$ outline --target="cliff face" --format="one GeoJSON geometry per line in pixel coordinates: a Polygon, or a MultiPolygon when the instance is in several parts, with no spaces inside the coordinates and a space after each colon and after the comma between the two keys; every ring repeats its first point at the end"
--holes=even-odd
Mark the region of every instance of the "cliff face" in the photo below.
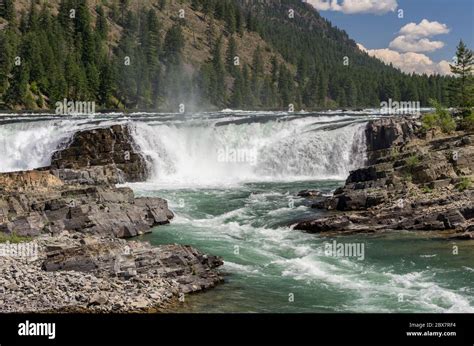
{"type": "Polygon", "coordinates": [[[420,127],[420,123],[415,121],[408,121],[403,118],[383,118],[376,121],[371,121],[367,126],[365,131],[367,143],[368,157],[368,164],[376,163],[377,159],[384,156],[385,152],[384,150],[389,149],[393,146],[401,145],[406,142],[417,137],[415,134],[420,127]]]}
{"type": "Polygon", "coordinates": [[[444,137],[428,138],[420,134],[418,121],[411,119],[398,118],[373,120],[366,129],[369,152],[369,165],[351,172],[344,187],[337,189],[331,198],[318,198],[313,205],[316,208],[339,211],[334,215],[296,224],[296,228],[310,232],[371,232],[391,229],[402,230],[446,230],[461,238],[474,238],[474,192],[472,183],[474,171],[474,134],[459,132],[444,137]]]}

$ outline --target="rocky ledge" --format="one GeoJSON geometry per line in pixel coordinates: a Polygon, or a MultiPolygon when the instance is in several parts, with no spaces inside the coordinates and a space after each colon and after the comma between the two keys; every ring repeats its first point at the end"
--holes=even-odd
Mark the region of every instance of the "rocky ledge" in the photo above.
{"type": "Polygon", "coordinates": [[[88,184],[72,184],[57,177],[50,171],[26,171],[0,174],[0,232],[11,233],[21,236],[36,236],[42,233],[57,234],[65,230],[127,238],[150,232],[152,227],[168,223],[173,218],[173,214],[168,208],[167,202],[160,198],[135,198],[133,191],[127,187],[116,187],[112,185],[88,184]]]}
{"type": "Polygon", "coordinates": [[[208,256],[189,246],[175,245],[165,245],[154,247],[144,241],[127,241],[121,239],[66,232],[55,236],[42,235],[26,245],[37,247],[36,256],[23,258],[0,256],[0,312],[147,312],[160,311],[179,301],[183,301],[188,293],[212,288],[223,280],[215,269],[224,263],[216,256],[208,256]]]}
{"type": "Polygon", "coordinates": [[[336,190],[331,197],[313,198],[313,207],[330,211],[330,215],[297,223],[294,228],[312,233],[337,234],[351,234],[357,232],[374,232],[386,230],[399,230],[446,231],[450,237],[460,239],[474,239],[474,191],[473,187],[474,169],[474,134],[459,131],[449,135],[443,135],[439,133],[422,133],[421,125],[417,119],[399,117],[378,119],[370,122],[367,127],[366,132],[368,151],[368,166],[351,172],[344,186],[336,190]]]}
{"type": "MultiPolygon", "coordinates": [[[[116,183],[128,181],[144,181],[149,174],[146,158],[140,154],[127,126],[116,126],[78,132],[54,153],[51,166],[29,171],[0,173],[0,233],[17,237],[28,237],[38,250],[34,257],[7,256],[0,254],[0,312],[44,312],[49,311],[112,312],[157,311],[184,294],[213,287],[223,280],[216,268],[223,264],[219,258],[203,254],[189,246],[169,245],[154,247],[144,242],[120,240],[151,232],[152,227],[169,223],[173,215],[164,199],[152,197],[136,197],[129,187],[116,187],[116,183]]],[[[13,244],[0,244],[0,247],[17,246],[13,244]]]]}

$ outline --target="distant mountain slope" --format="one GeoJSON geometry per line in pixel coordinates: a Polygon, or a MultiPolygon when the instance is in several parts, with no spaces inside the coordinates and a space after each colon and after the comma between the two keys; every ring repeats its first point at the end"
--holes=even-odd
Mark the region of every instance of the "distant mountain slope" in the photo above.
{"type": "Polygon", "coordinates": [[[96,102],[99,107],[110,109],[158,109],[177,110],[184,105],[188,110],[213,108],[286,109],[292,104],[297,109],[376,106],[386,99],[428,102],[428,98],[436,98],[447,103],[442,91],[449,78],[434,76],[408,76],[361,52],[346,33],[334,27],[309,5],[297,0],[164,0],[136,1],[112,0],[16,0],[3,0],[0,7],[0,108],[29,109],[53,108],[56,101],[65,99],[96,102]]]}

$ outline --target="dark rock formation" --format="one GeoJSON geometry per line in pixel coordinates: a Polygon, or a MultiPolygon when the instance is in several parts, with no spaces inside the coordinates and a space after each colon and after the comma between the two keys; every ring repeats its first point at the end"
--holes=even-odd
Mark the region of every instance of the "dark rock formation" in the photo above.
{"type": "Polygon", "coordinates": [[[379,156],[379,155],[383,154],[383,150],[388,149],[395,145],[400,145],[412,139],[416,138],[416,132],[420,127],[420,123],[401,117],[388,117],[369,122],[365,130],[367,143],[368,157],[369,164],[375,163],[379,156]]]}
{"type": "Polygon", "coordinates": [[[474,168],[474,134],[458,133],[440,138],[429,138],[417,137],[418,121],[399,117],[398,119],[380,119],[370,122],[366,130],[372,165],[351,172],[344,187],[337,189],[332,197],[318,200],[313,204],[315,208],[338,211],[333,215],[297,223],[294,228],[314,233],[329,232],[370,232],[387,229],[402,230],[449,230],[458,234],[463,234],[464,239],[471,238],[474,225],[473,209],[474,193],[472,181],[474,168]]]}
{"type": "Polygon", "coordinates": [[[302,197],[317,197],[321,195],[321,192],[317,190],[303,190],[298,192],[297,196],[302,197]]]}
{"type": "Polygon", "coordinates": [[[111,127],[80,131],[74,134],[72,138],[65,148],[57,151],[53,155],[51,162],[51,168],[62,170],[57,173],[63,179],[81,180],[94,179],[104,180],[104,174],[100,174],[104,169],[94,170],[94,167],[104,167],[109,170],[109,173],[105,172],[105,176],[112,176],[111,181],[121,182],[125,181],[130,182],[145,181],[149,174],[149,169],[145,158],[137,150],[137,146],[134,141],[128,126],[119,125],[115,125],[111,127]]]}
{"type": "Polygon", "coordinates": [[[114,236],[124,238],[136,236],[150,231],[153,226],[168,223],[173,216],[165,200],[158,198],[135,198],[131,188],[116,188],[113,183],[128,181],[141,181],[147,177],[148,171],[145,158],[136,151],[129,127],[120,125],[109,127],[82,131],[75,134],[65,148],[54,153],[51,166],[37,170],[0,174],[0,231],[16,234],[22,236],[35,236],[43,232],[50,233],[58,233],[66,230],[114,236]]]}

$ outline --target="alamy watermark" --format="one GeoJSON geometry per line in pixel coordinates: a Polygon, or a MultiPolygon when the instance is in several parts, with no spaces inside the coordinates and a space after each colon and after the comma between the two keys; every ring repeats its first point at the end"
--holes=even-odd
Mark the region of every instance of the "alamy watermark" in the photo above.
{"type": "Polygon", "coordinates": [[[51,340],[55,339],[56,335],[56,323],[41,323],[31,322],[27,319],[25,322],[18,325],[18,336],[45,336],[51,340]]]}
{"type": "Polygon", "coordinates": [[[380,110],[381,114],[393,115],[400,114],[405,114],[410,115],[419,114],[421,111],[420,101],[393,101],[391,98],[387,101],[382,101],[380,104],[381,109],[380,110]]]}
{"type": "Polygon", "coordinates": [[[256,149],[240,148],[233,148],[225,147],[217,150],[217,161],[221,163],[249,163],[250,165],[254,165],[257,163],[257,159],[258,153],[256,149]]]}
{"type": "Polygon", "coordinates": [[[55,108],[56,106],[55,113],[58,115],[90,115],[95,113],[95,101],[72,101],[65,98],[63,100],[55,103],[55,108]]]}
{"type": "Polygon", "coordinates": [[[0,243],[0,257],[14,257],[19,258],[38,257],[38,245],[36,242],[18,243],[11,243],[8,241],[4,243],[0,243]]]}
{"type": "Polygon", "coordinates": [[[331,257],[355,257],[359,260],[365,260],[365,243],[339,243],[335,240],[331,243],[324,243],[324,255],[331,257]]]}

